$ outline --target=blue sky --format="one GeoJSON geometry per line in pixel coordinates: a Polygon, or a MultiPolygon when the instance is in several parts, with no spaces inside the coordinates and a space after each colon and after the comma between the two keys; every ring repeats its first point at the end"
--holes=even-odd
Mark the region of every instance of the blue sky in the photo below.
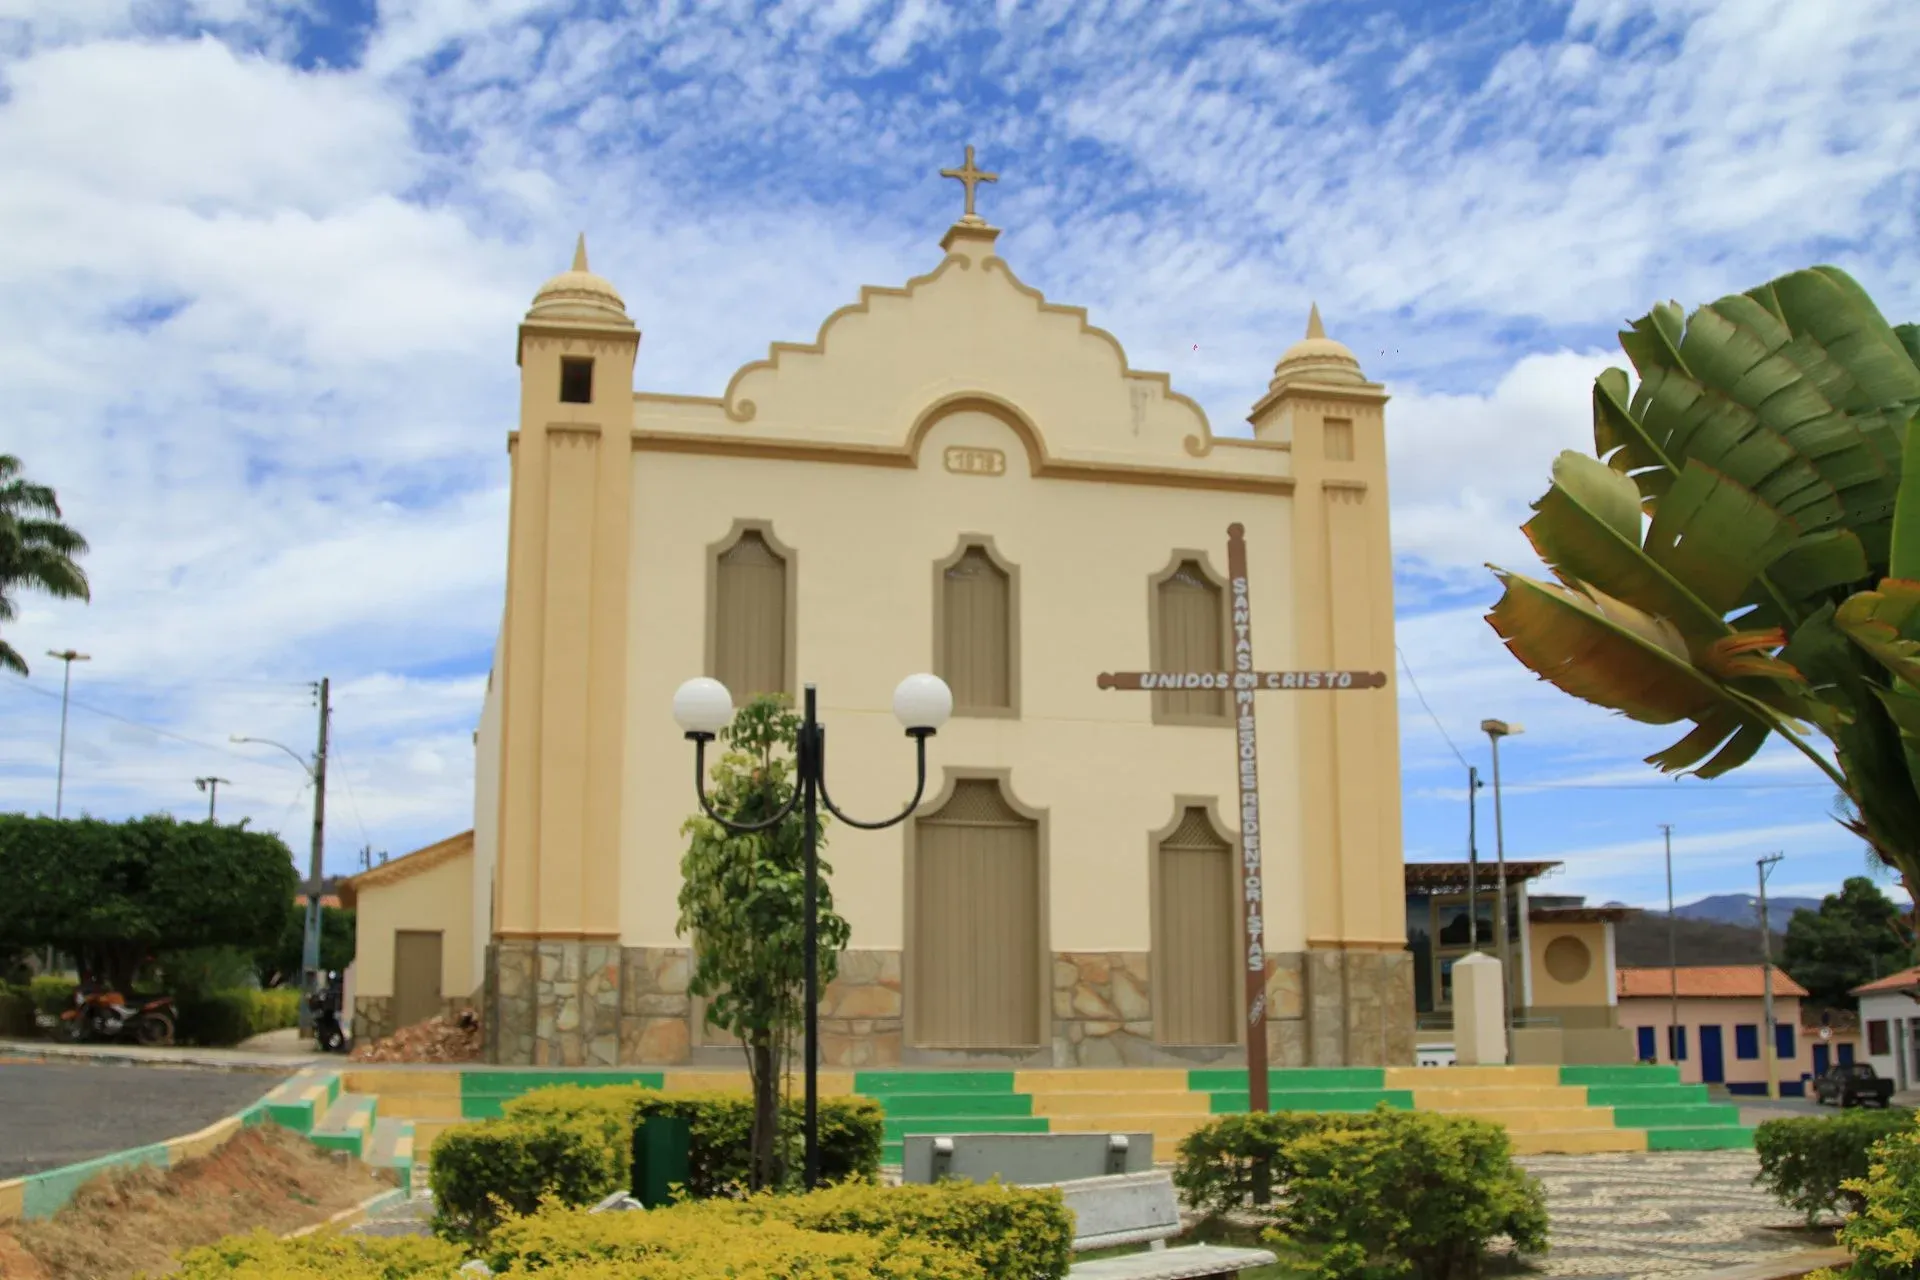
{"type": "MultiPolygon", "coordinates": [[[[1537,683],[1506,656],[1481,617],[1498,592],[1483,564],[1532,565],[1518,527],[1559,449],[1589,447],[1588,385],[1618,355],[1614,331],[1662,298],[1696,304],[1820,260],[1853,271],[1895,321],[1920,318],[1919,9],[1900,1],[1703,3],[932,3],[925,0],[640,5],[529,0],[0,0],[0,449],[20,454],[94,543],[92,606],[28,599],[8,638],[25,653],[80,647],[68,748],[68,811],[204,813],[195,776],[224,776],[220,811],[303,841],[309,795],[292,760],[227,742],[234,732],[312,747],[311,678],[333,677],[337,707],[328,866],[346,872],[363,843],[398,854],[470,822],[473,726],[501,603],[506,435],[515,410],[512,326],[582,229],[645,332],[638,379],[646,389],[710,394],[773,339],[805,339],[862,285],[896,283],[930,266],[958,194],[937,176],[970,141],[1002,180],[981,198],[1021,276],[1120,336],[1135,367],[1167,370],[1223,432],[1237,432],[1312,302],[1388,389],[1401,647],[1426,704],[1401,682],[1408,856],[1434,860],[1465,850],[1464,760],[1486,766],[1483,716],[1525,724],[1503,755],[1508,854],[1566,860],[1554,890],[1647,904],[1664,894],[1658,823],[1673,822],[1680,896],[1750,889],[1756,855],[1784,849],[1775,892],[1825,892],[1865,863],[1830,818],[1831,792],[1792,752],[1774,751],[1722,782],[1663,781],[1638,761],[1679,734],[1620,722],[1537,683]]],[[[29,680],[0,679],[0,808],[52,809],[60,665],[41,657],[29,680]]]]}

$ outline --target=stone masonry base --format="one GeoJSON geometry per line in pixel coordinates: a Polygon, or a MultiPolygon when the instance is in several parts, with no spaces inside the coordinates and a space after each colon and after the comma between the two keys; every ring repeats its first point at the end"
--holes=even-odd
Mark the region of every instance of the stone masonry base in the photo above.
{"type": "MultiPolygon", "coordinates": [[[[689,993],[690,953],[683,947],[620,947],[609,941],[499,941],[489,946],[482,1000],[488,1059],[498,1064],[568,1066],[685,1064],[693,1058],[695,1002],[689,993]]],[[[1313,950],[1267,957],[1268,1057],[1273,1066],[1410,1065],[1414,1058],[1413,968],[1407,952],[1313,950]]],[[[1155,1042],[1150,958],[1146,952],[1056,952],[1053,957],[1047,1025],[1042,1049],[981,1050],[962,1055],[968,1063],[1068,1067],[1245,1063],[1242,1046],[1163,1046],[1155,1042]]],[[[840,957],[838,974],[821,995],[821,1064],[837,1068],[870,1068],[956,1062],[956,1055],[916,1050],[905,1043],[901,953],[890,950],[850,950],[840,957]]],[[[384,996],[356,999],[355,1033],[379,1026],[387,1013],[384,996]]]]}

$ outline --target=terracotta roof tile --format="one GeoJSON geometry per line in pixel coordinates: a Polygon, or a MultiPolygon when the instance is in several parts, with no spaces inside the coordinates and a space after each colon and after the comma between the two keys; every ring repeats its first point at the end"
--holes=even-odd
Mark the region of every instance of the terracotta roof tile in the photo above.
{"type": "MultiPolygon", "coordinates": [[[[1679,996],[1692,998],[1738,998],[1763,996],[1763,966],[1746,966],[1683,966],[1677,970],[1679,996]]],[[[1672,989],[1671,970],[1665,967],[1629,968],[1618,969],[1618,992],[1621,997],[1668,997],[1672,989]]],[[[1773,990],[1777,997],[1805,997],[1809,993],[1775,965],[1773,971],[1773,990]]]]}
{"type": "Polygon", "coordinates": [[[1860,986],[1853,989],[1852,994],[1857,995],[1885,992],[1894,992],[1920,985],[1920,967],[1915,967],[1860,986]]]}

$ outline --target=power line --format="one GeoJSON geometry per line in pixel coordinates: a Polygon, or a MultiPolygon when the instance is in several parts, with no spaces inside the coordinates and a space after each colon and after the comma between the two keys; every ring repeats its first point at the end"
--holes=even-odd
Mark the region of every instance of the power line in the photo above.
{"type": "Polygon", "coordinates": [[[275,836],[283,838],[284,828],[291,819],[294,811],[305,792],[311,784],[311,778],[301,785],[287,807],[280,821],[275,829],[275,836]]]}
{"type": "Polygon", "coordinates": [[[1403,650],[1396,643],[1396,652],[1400,658],[1403,669],[1420,703],[1425,710],[1443,739],[1464,769],[1471,767],[1446,731],[1443,725],[1428,703],[1418,684],[1403,650]]]}
{"type": "MultiPolygon", "coordinates": [[[[71,707],[92,713],[145,731],[160,737],[170,739],[204,749],[219,751],[241,759],[260,760],[258,756],[236,751],[229,745],[211,743],[189,737],[76,700],[68,700],[71,707]]],[[[43,689],[29,682],[23,681],[14,687],[23,688],[37,695],[59,700],[61,694],[43,689]]],[[[267,763],[277,763],[269,759],[267,763]]]]}
{"type": "MultiPolygon", "coordinates": [[[[371,841],[357,804],[357,798],[351,786],[350,780],[342,767],[339,776],[346,789],[350,803],[363,838],[363,845],[370,848],[371,841]]],[[[330,752],[337,762],[339,750],[336,740],[330,746],[330,752]]]]}

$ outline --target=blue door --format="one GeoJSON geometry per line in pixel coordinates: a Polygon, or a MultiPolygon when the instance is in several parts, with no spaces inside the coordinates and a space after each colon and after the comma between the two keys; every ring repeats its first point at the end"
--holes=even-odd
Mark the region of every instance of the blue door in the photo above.
{"type": "Polygon", "coordinates": [[[1829,1046],[1824,1043],[1816,1043],[1812,1048],[1812,1069],[1815,1079],[1825,1076],[1829,1069],[1829,1046]]]}
{"type": "Polygon", "coordinates": [[[1638,1054],[1641,1062],[1653,1062],[1657,1061],[1655,1029],[1651,1027],[1638,1027],[1637,1044],[1638,1054]]]}
{"type": "Polygon", "coordinates": [[[1723,1083],[1725,1079],[1724,1069],[1723,1028],[1718,1025],[1701,1025],[1699,1029],[1699,1045],[1702,1079],[1704,1083],[1723,1083]]]}
{"type": "Polygon", "coordinates": [[[1854,1061],[1854,1046],[1849,1042],[1842,1042],[1837,1047],[1839,1066],[1851,1066],[1854,1061]]]}

